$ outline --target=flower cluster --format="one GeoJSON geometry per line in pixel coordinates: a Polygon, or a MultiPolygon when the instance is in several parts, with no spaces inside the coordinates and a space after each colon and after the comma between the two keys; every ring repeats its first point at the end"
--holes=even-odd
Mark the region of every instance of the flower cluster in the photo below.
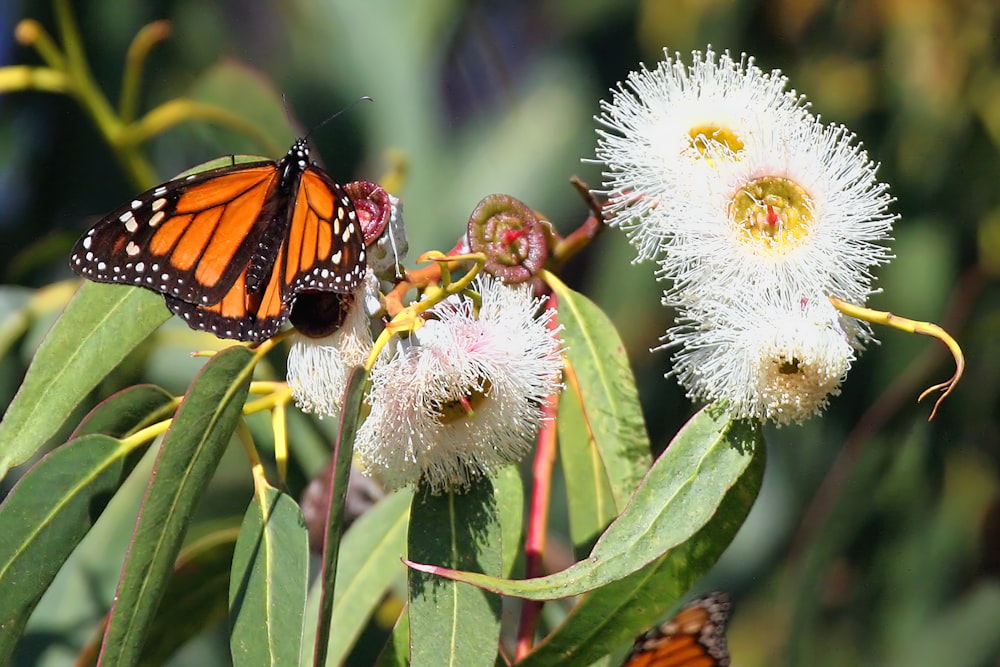
{"type": "Polygon", "coordinates": [[[738,60],[709,51],[695,54],[690,67],[669,56],[653,70],[634,71],[602,107],[597,156],[606,167],[604,184],[609,222],[625,231],[637,249],[638,259],[656,259],[661,279],[667,282],[663,302],[677,309],[679,322],[665,333],[665,346],[675,348],[675,374],[693,399],[727,400],[735,416],[772,420],[779,425],[803,420],[823,409],[871,334],[866,326],[835,311],[828,296],[863,305],[873,290],[871,269],[892,257],[884,245],[896,217],[886,210],[892,199],[875,175],[876,167],[844,127],[821,122],[778,72],[764,73],[746,56],[738,60]]]}

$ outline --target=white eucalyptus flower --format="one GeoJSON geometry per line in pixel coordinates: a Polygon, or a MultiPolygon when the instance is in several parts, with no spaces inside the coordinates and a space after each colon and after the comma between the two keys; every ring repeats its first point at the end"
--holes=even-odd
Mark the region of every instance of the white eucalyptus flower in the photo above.
{"type": "Polygon", "coordinates": [[[684,219],[675,214],[678,199],[701,195],[699,180],[723,155],[738,159],[746,142],[756,134],[786,127],[810,117],[803,101],[793,90],[786,90],[787,79],[777,71],[765,73],[745,54],[737,62],[726,52],[718,56],[709,48],[705,54],[695,51],[691,66],[683,64],[680,54],[666,57],[655,69],[632,72],[613,94],[610,102],[602,102],[602,115],[596,119],[607,129],[600,130],[596,157],[606,165],[604,188],[609,200],[610,223],[626,231],[641,259],[657,257],[684,224],[684,219]]]}
{"type": "Polygon", "coordinates": [[[509,287],[492,278],[478,278],[472,285],[482,295],[478,312],[470,298],[451,299],[432,308],[433,318],[409,337],[400,340],[382,353],[371,374],[370,413],[358,432],[355,449],[359,466],[391,489],[423,481],[435,492],[465,489],[473,479],[503,465],[520,460],[530,449],[543,417],[542,403],[559,390],[562,361],[560,340],[549,327],[551,311],[535,316],[541,301],[533,298],[529,287],[509,287]]]}
{"type": "Polygon", "coordinates": [[[364,281],[345,302],[348,308],[342,326],[328,336],[321,338],[312,338],[299,334],[295,335],[288,355],[286,374],[288,383],[296,403],[303,411],[320,415],[339,416],[349,373],[354,367],[364,364],[373,347],[370,317],[373,308],[377,309],[378,280],[369,269],[364,281]]]}
{"type": "Polygon", "coordinates": [[[783,306],[717,308],[710,312],[687,312],[679,325],[667,332],[668,347],[676,347],[673,372],[692,400],[725,401],[734,417],[771,421],[779,425],[802,422],[826,409],[829,397],[840,394],[840,386],[856,357],[856,353],[870,337],[867,328],[859,322],[841,315],[826,298],[820,298],[783,306]]]}
{"type": "Polygon", "coordinates": [[[660,275],[672,283],[665,296],[669,304],[690,308],[703,301],[728,300],[738,303],[777,297],[778,303],[804,295],[814,298],[832,296],[863,305],[872,291],[872,268],[892,259],[886,243],[896,216],[887,211],[892,200],[885,185],[876,180],[876,167],[843,126],[824,126],[818,121],[802,121],[783,128],[773,128],[747,137],[739,159],[717,159],[706,173],[692,174],[702,189],[697,197],[676,199],[671,211],[677,218],[677,231],[662,255],[660,275]]]}

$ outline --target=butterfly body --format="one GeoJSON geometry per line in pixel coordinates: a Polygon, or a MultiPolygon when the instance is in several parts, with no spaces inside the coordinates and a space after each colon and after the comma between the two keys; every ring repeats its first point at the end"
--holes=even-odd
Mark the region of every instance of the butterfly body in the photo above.
{"type": "Polygon", "coordinates": [[[76,272],[93,281],[141,286],[164,294],[167,306],[194,328],[237,340],[262,340],[273,336],[287,317],[298,294],[309,292],[349,293],[360,283],[366,270],[365,241],[350,197],[327,173],[310,161],[306,140],[300,138],[281,160],[234,164],[178,178],[151,189],[104,217],[75,244],[69,263],[76,272]]]}

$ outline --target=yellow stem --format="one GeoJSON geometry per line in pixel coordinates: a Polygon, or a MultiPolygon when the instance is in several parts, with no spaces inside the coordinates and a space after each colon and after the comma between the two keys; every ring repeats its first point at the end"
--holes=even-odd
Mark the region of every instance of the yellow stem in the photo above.
{"type": "Polygon", "coordinates": [[[278,389],[271,393],[259,399],[248,402],[244,405],[243,414],[247,415],[266,410],[274,409],[276,406],[285,404],[291,399],[292,393],[290,388],[284,385],[282,389],[278,389]]]}
{"type": "MultiPolygon", "coordinates": [[[[149,441],[166,432],[172,423],[172,419],[167,419],[144,428],[121,440],[124,447],[131,449],[147,441],[149,441]]],[[[179,403],[179,399],[175,399],[175,402],[179,403]]]]}
{"type": "Polygon", "coordinates": [[[895,328],[910,333],[922,334],[936,338],[946,345],[954,358],[956,369],[952,377],[948,380],[930,387],[920,394],[918,402],[936,391],[941,391],[928,420],[933,419],[941,403],[952,391],[964,373],[965,364],[964,355],[958,342],[942,328],[932,323],[913,320],[899,316],[887,311],[877,311],[845,302],[834,297],[829,297],[831,302],[837,309],[850,317],[895,328]]]}
{"type": "Polygon", "coordinates": [[[35,90],[44,92],[63,93],[69,92],[72,88],[72,82],[64,72],[46,67],[17,66],[0,67],[0,93],[24,90],[35,90]]]}
{"type": "Polygon", "coordinates": [[[287,475],[288,447],[286,413],[286,403],[280,402],[275,405],[272,411],[272,432],[274,436],[274,455],[279,479],[282,485],[286,485],[287,475]]]}
{"type": "Polygon", "coordinates": [[[168,37],[171,30],[170,22],[165,20],[159,20],[143,26],[135,36],[128,49],[123,77],[121,96],[119,104],[119,114],[122,121],[128,123],[134,119],[137,112],[142,73],[147,57],[154,46],[168,37]]]}
{"type": "Polygon", "coordinates": [[[266,395],[283,389],[287,387],[286,382],[274,381],[253,381],[250,386],[249,393],[257,395],[266,395]]]}
{"type": "Polygon", "coordinates": [[[243,446],[251,466],[252,475],[254,480],[255,490],[259,492],[263,488],[261,485],[269,486],[266,477],[266,473],[264,465],[254,444],[252,436],[246,423],[241,420],[238,424],[235,433],[243,446]]]}
{"type": "Polygon", "coordinates": [[[260,146],[270,156],[278,156],[284,150],[270,139],[267,134],[250,121],[223,108],[185,98],[177,98],[168,101],[148,112],[142,117],[125,128],[122,140],[125,145],[135,146],[164,131],[183,122],[194,120],[203,120],[230,127],[247,135],[260,146]]]}
{"type": "Polygon", "coordinates": [[[425,252],[417,258],[418,262],[437,262],[441,269],[441,279],[444,284],[440,289],[433,289],[429,285],[425,290],[423,299],[400,310],[385,327],[375,342],[365,364],[366,370],[371,371],[378,356],[391,337],[397,333],[405,331],[415,331],[424,323],[420,315],[450,296],[463,292],[485,265],[487,259],[483,253],[472,253],[457,255],[446,255],[437,250],[425,252]],[[460,262],[471,262],[472,266],[458,281],[451,282],[450,264],[460,262]]]}
{"type": "Polygon", "coordinates": [[[15,39],[22,45],[34,47],[42,59],[50,68],[62,71],[66,70],[66,63],[63,55],[52,38],[40,23],[32,19],[26,19],[19,22],[15,29],[15,39]]]}

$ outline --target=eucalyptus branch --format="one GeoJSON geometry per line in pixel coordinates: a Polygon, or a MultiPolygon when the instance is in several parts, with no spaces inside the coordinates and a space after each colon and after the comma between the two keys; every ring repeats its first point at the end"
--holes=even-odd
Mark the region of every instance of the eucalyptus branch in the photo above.
{"type": "Polygon", "coordinates": [[[159,20],[143,26],[135,36],[128,50],[126,57],[119,108],[119,114],[122,121],[128,123],[135,119],[138,109],[138,104],[142,73],[147,57],[154,46],[168,38],[171,31],[171,24],[165,20],[159,20]]]}
{"type": "Polygon", "coordinates": [[[0,67],[0,93],[24,90],[35,90],[44,92],[63,93],[71,92],[72,82],[64,72],[46,67],[18,66],[0,67]]]}
{"type": "Polygon", "coordinates": [[[831,303],[839,310],[849,316],[866,321],[892,327],[906,332],[926,335],[936,338],[945,344],[953,356],[956,368],[951,378],[944,382],[933,385],[922,392],[918,398],[918,402],[936,391],[941,392],[927,420],[933,419],[941,403],[952,391],[963,375],[965,366],[964,354],[958,342],[946,331],[939,326],[932,323],[912,320],[886,311],[878,311],[848,303],[834,297],[830,297],[831,303]]]}
{"type": "Polygon", "coordinates": [[[220,107],[185,98],[177,98],[164,103],[148,112],[142,117],[123,129],[121,140],[124,146],[136,146],[174,126],[193,120],[202,120],[230,127],[245,134],[261,146],[264,152],[269,155],[279,155],[282,151],[281,147],[274,143],[258,126],[242,117],[220,107]]]}

